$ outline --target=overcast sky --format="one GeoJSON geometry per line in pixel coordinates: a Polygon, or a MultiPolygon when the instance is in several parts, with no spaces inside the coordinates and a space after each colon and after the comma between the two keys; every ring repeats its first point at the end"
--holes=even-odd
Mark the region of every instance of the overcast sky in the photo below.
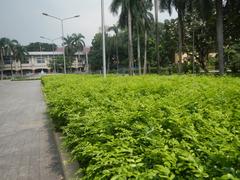
{"type": "MultiPolygon", "coordinates": [[[[78,14],[81,16],[78,18],[69,20],[64,22],[64,27],[65,35],[73,33],[82,33],[85,37],[86,44],[89,46],[90,45],[95,33],[99,31],[99,27],[101,26],[101,0],[1,0],[0,13],[0,37],[7,37],[11,39],[17,39],[21,43],[25,45],[31,42],[38,42],[36,41],[44,42],[44,40],[40,39],[40,36],[44,36],[48,38],[53,39],[61,36],[61,28],[60,23],[56,20],[42,15],[43,12],[62,18],[70,17],[78,14]]],[[[112,0],[105,0],[105,11],[106,25],[111,25],[117,22],[117,17],[112,15],[109,11],[109,7],[112,0]]],[[[160,21],[162,21],[167,18],[170,18],[167,13],[162,13],[159,15],[160,21]]],[[[176,12],[171,16],[176,18],[176,12]]],[[[57,44],[61,44],[58,40],[57,44]]]]}

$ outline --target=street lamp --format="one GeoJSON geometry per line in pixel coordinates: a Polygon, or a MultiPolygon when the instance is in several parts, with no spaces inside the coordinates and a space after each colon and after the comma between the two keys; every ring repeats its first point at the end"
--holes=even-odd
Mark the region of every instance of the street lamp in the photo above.
{"type": "Polygon", "coordinates": [[[61,37],[53,39],[47,38],[43,36],[40,36],[41,39],[44,39],[50,41],[52,44],[52,48],[53,58],[52,58],[54,61],[54,73],[56,73],[56,61],[54,55],[54,50],[55,52],[54,47],[54,41],[59,40],[57,39],[61,39],[61,37]]]}
{"type": "Polygon", "coordinates": [[[101,10],[102,26],[102,37],[103,53],[103,72],[105,79],[106,77],[106,54],[105,39],[105,25],[104,10],[104,0],[101,0],[101,10]]]}
{"type": "Polygon", "coordinates": [[[64,32],[63,23],[66,19],[67,20],[80,17],[80,15],[72,16],[74,17],[62,18],[64,19],[57,17],[44,13],[41,14],[45,16],[46,16],[59,20],[61,23],[62,34],[63,52],[64,66],[64,74],[66,74],[66,60],[65,53],[64,38],[64,32]]]}

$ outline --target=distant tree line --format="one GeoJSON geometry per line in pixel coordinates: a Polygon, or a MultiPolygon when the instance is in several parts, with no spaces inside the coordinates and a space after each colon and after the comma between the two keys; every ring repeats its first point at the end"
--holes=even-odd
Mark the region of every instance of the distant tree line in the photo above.
{"type": "Polygon", "coordinates": [[[57,49],[57,45],[56,44],[46,43],[38,42],[34,42],[32,43],[28,44],[30,45],[25,46],[26,50],[30,52],[33,51],[31,52],[36,51],[55,51],[57,49]]]}
{"type": "MultiPolygon", "coordinates": [[[[165,69],[181,73],[186,72],[197,72],[201,70],[208,72],[212,68],[219,70],[220,74],[224,74],[227,69],[231,69],[234,72],[240,72],[240,35],[238,32],[240,28],[240,0],[172,0],[143,0],[139,1],[133,0],[113,0],[110,9],[113,14],[119,14],[119,22],[108,30],[113,32],[106,32],[107,50],[107,67],[109,72],[114,71],[128,67],[128,71],[131,76],[133,73],[144,74],[150,72],[161,73],[165,69]],[[158,23],[157,12],[166,10],[171,14],[174,7],[178,15],[177,19],[167,20],[163,23],[158,23]],[[187,61],[183,56],[186,52],[188,55],[187,61]],[[216,57],[208,55],[216,52],[216,57]],[[152,12],[153,7],[155,11],[154,16],[152,12]]],[[[94,38],[92,44],[92,50],[90,54],[90,59],[92,70],[102,70],[102,59],[101,34],[97,33],[94,38]]]]}

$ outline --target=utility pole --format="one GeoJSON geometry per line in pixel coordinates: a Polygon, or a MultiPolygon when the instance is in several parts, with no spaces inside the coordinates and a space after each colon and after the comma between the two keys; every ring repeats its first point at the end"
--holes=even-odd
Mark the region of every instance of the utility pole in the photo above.
{"type": "Polygon", "coordinates": [[[159,7],[159,1],[157,0],[154,1],[155,5],[155,33],[156,43],[155,48],[157,53],[156,55],[157,67],[157,71],[159,75],[161,70],[160,67],[160,61],[159,46],[159,40],[160,42],[159,33],[159,28],[158,21],[159,17],[158,19],[159,7]]]}
{"type": "Polygon", "coordinates": [[[64,64],[64,74],[67,74],[66,67],[66,58],[65,51],[64,38],[64,30],[63,23],[63,19],[61,19],[61,23],[62,35],[62,40],[63,54],[63,58],[64,62],[63,60],[64,64]]]}
{"type": "Polygon", "coordinates": [[[43,74],[44,73],[43,68],[43,64],[44,60],[43,62],[43,56],[41,43],[39,43],[40,49],[40,55],[42,67],[41,74],[43,74]]]}
{"type": "Polygon", "coordinates": [[[104,10],[104,0],[101,0],[101,10],[102,26],[102,38],[103,54],[103,70],[104,78],[106,78],[106,53],[105,38],[105,25],[104,10]]]}

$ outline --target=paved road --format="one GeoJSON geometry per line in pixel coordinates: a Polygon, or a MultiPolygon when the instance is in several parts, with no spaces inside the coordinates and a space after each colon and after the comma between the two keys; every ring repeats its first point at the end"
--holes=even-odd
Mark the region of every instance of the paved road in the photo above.
{"type": "Polygon", "coordinates": [[[45,112],[46,109],[41,92],[41,86],[40,81],[17,82],[5,81],[0,81],[0,180],[57,180],[62,178],[62,170],[60,160],[51,129],[48,123],[45,112]]]}

